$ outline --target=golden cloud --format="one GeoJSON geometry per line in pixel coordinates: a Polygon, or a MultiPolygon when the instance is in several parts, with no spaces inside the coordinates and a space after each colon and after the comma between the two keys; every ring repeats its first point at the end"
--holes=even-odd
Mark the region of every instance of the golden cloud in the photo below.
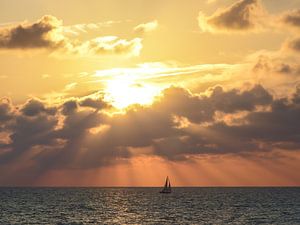
{"type": "Polygon", "coordinates": [[[242,32],[252,30],[254,30],[258,28],[260,24],[260,19],[264,14],[264,10],[259,0],[241,0],[228,7],[223,9],[219,9],[210,16],[206,16],[203,12],[199,12],[198,21],[199,26],[202,32],[242,32]]]}
{"type": "MultiPolygon", "coordinates": [[[[73,31],[75,28],[85,32],[87,28],[92,29],[104,24],[80,24],[73,27],[64,27],[62,21],[51,15],[46,15],[36,22],[28,24],[22,24],[15,26],[0,28],[0,49],[19,49],[23,50],[30,49],[47,49],[56,54],[63,54],[85,56],[115,55],[138,56],[142,48],[142,38],[135,38],[131,40],[122,39],[115,36],[98,37],[91,40],[82,41],[71,39],[65,35],[68,32],[73,31]]],[[[114,22],[107,22],[106,26],[114,22]]]]}
{"type": "Polygon", "coordinates": [[[135,32],[139,34],[142,34],[156,30],[158,27],[158,21],[156,20],[152,21],[149,22],[145,23],[144,23],[137,25],[134,29],[135,32]]]}

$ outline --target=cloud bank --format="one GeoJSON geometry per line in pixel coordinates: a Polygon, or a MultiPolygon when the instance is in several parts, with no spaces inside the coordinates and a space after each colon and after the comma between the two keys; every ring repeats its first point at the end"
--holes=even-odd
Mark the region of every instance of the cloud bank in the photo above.
{"type": "Polygon", "coordinates": [[[33,165],[37,174],[56,169],[82,169],[97,168],[126,161],[138,154],[144,154],[161,157],[171,161],[188,160],[192,157],[209,155],[239,154],[253,154],[261,152],[270,152],[277,149],[295,151],[300,149],[300,126],[299,122],[300,108],[300,89],[296,90],[290,98],[276,98],[262,86],[257,85],[249,89],[243,90],[235,89],[225,90],[220,86],[211,88],[209,96],[203,96],[178,87],[166,88],[151,106],[133,106],[124,113],[111,115],[107,113],[112,107],[100,97],[96,98],[87,97],[67,100],[57,105],[50,105],[37,99],[31,99],[21,106],[16,106],[6,99],[2,100],[0,106],[0,133],[2,138],[0,142],[0,169],[18,165],[33,165]],[[142,148],[152,149],[149,153],[143,153],[142,148]]]}

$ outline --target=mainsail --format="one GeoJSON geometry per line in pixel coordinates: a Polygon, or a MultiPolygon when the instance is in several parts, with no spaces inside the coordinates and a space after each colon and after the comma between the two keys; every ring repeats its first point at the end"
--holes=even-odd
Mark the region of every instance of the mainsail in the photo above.
{"type": "Polygon", "coordinates": [[[168,176],[167,176],[164,187],[160,192],[161,193],[171,193],[171,184],[169,179],[168,176]]]}

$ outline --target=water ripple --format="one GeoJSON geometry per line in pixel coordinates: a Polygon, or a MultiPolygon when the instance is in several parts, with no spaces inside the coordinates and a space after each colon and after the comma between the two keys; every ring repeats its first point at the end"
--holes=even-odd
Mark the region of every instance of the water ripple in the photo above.
{"type": "Polygon", "coordinates": [[[174,188],[172,194],[164,195],[158,193],[159,189],[155,188],[0,188],[0,224],[46,224],[69,225],[102,224],[300,224],[300,188],[174,188]]]}

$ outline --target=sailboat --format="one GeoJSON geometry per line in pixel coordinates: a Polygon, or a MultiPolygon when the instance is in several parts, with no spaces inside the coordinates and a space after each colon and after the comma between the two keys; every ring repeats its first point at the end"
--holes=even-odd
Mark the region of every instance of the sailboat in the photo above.
{"type": "Polygon", "coordinates": [[[160,193],[167,194],[171,193],[171,186],[170,181],[168,177],[167,175],[164,187],[160,192],[160,193]]]}

